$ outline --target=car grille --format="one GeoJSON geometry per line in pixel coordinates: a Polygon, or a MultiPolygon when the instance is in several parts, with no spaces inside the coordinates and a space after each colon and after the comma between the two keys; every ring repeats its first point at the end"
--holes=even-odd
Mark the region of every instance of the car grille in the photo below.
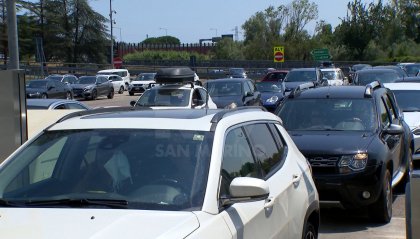
{"type": "Polygon", "coordinates": [[[142,87],[144,85],[142,84],[134,84],[135,87],[142,87]]]}
{"type": "Polygon", "coordinates": [[[311,164],[314,174],[323,174],[336,173],[338,168],[337,166],[339,161],[341,157],[340,156],[332,155],[309,155],[306,157],[311,164]]]}
{"type": "Polygon", "coordinates": [[[81,94],[83,91],[83,89],[73,89],[73,93],[76,94],[81,94]]]}

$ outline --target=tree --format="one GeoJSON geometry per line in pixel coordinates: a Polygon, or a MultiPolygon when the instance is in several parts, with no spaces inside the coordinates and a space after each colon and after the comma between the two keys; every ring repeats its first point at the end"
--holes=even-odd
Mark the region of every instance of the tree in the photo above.
{"type": "Polygon", "coordinates": [[[232,40],[234,39],[228,38],[224,38],[219,41],[218,41],[216,46],[214,50],[213,49],[214,59],[229,60],[243,60],[244,58],[242,51],[243,44],[240,42],[236,42],[232,40]]]}
{"type": "Polygon", "coordinates": [[[180,40],[178,38],[171,36],[163,36],[159,37],[154,37],[148,38],[141,42],[141,43],[146,44],[169,44],[178,45],[180,44],[180,40]]]}
{"type": "Polygon", "coordinates": [[[318,18],[318,8],[315,3],[311,3],[307,0],[293,0],[293,2],[288,6],[287,11],[287,23],[285,29],[285,41],[296,39],[299,35],[300,37],[304,31],[305,26],[310,22],[318,18]]]}

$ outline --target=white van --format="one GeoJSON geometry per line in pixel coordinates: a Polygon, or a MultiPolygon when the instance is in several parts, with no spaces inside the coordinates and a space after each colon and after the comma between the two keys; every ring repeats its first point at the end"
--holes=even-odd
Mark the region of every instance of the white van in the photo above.
{"type": "Polygon", "coordinates": [[[125,85],[125,90],[127,90],[129,85],[131,81],[130,78],[130,74],[127,69],[105,69],[107,70],[102,70],[97,72],[98,75],[112,75],[112,74],[121,76],[123,78],[125,85]]]}

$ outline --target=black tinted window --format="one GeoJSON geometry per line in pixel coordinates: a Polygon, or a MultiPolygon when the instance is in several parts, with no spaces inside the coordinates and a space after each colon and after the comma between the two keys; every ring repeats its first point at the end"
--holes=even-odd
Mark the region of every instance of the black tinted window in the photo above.
{"type": "Polygon", "coordinates": [[[245,127],[250,139],[251,144],[253,148],[257,159],[261,161],[262,167],[265,174],[269,174],[281,160],[283,152],[283,148],[281,149],[278,148],[272,134],[266,124],[252,124],[254,125],[249,125],[245,127]]]}
{"type": "Polygon", "coordinates": [[[380,103],[379,107],[381,122],[381,123],[383,126],[387,126],[391,123],[390,122],[389,116],[384,102],[381,98],[379,105],[380,103]]]}

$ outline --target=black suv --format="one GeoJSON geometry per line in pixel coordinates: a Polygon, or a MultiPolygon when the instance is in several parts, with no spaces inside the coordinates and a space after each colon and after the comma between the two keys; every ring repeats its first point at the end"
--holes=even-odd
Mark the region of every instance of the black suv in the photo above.
{"type": "Polygon", "coordinates": [[[412,157],[412,135],[408,126],[403,120],[393,93],[378,82],[374,82],[366,86],[346,86],[324,87],[293,91],[275,111],[282,119],[285,127],[302,153],[310,162],[321,201],[332,203],[348,208],[359,208],[368,207],[371,218],[381,222],[389,222],[392,216],[392,190],[399,182],[403,183],[407,176],[412,157]]]}

